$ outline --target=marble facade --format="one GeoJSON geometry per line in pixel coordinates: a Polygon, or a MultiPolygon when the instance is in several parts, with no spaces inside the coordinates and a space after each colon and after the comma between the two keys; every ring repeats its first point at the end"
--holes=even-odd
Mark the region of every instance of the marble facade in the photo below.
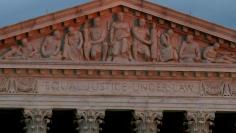
{"type": "Polygon", "coordinates": [[[187,125],[186,132],[193,133],[210,133],[214,124],[215,112],[226,111],[236,112],[236,55],[236,31],[190,16],[174,11],[146,1],[138,0],[96,0],[89,3],[54,13],[0,29],[0,108],[23,108],[27,133],[47,133],[53,109],[75,109],[77,128],[78,133],[97,133],[102,130],[100,126],[104,121],[105,111],[113,109],[123,109],[134,110],[132,123],[136,126],[135,132],[142,133],[156,133],[161,131],[163,112],[167,110],[186,111],[186,120],[183,124],[187,125]]]}

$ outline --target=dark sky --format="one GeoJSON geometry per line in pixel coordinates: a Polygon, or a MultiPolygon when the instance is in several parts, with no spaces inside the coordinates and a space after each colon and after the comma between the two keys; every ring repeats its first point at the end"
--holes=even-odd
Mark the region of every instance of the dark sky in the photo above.
{"type": "MultiPolygon", "coordinates": [[[[151,1],[164,6],[175,9],[175,10],[183,12],[209,21],[231,28],[236,29],[236,0],[149,0],[151,1]]],[[[0,0],[0,17],[1,19],[0,23],[0,27],[16,23],[32,18],[43,15],[55,11],[78,5],[82,3],[88,2],[90,0],[0,0]]]]}

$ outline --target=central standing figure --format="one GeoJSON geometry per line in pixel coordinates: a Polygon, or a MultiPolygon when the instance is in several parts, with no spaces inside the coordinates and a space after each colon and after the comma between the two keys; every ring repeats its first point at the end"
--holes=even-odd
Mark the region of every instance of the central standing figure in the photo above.
{"type": "Polygon", "coordinates": [[[85,40],[84,49],[84,53],[87,60],[90,60],[90,56],[92,60],[96,60],[98,59],[97,54],[101,54],[102,58],[102,61],[105,61],[107,56],[108,49],[108,45],[106,41],[107,32],[105,28],[101,26],[101,21],[99,17],[97,17],[93,19],[93,26],[84,30],[84,35],[86,39],[85,40]]]}
{"type": "Polygon", "coordinates": [[[132,59],[131,55],[130,48],[129,40],[131,36],[130,31],[130,27],[129,23],[124,21],[124,14],[121,12],[120,11],[117,15],[117,21],[113,22],[111,25],[110,37],[111,49],[110,53],[112,56],[112,61],[115,60],[116,57],[121,56],[121,57],[126,56],[127,59],[127,55],[130,61],[132,59]]]}
{"type": "Polygon", "coordinates": [[[149,61],[151,56],[150,49],[150,48],[152,44],[152,42],[150,38],[151,38],[150,36],[150,32],[148,28],[146,27],[146,23],[145,19],[141,18],[140,20],[139,18],[139,25],[134,27],[132,30],[133,36],[134,34],[133,46],[132,48],[135,61],[136,60],[138,60],[138,54],[144,55],[144,59],[145,61],[149,61]]]}

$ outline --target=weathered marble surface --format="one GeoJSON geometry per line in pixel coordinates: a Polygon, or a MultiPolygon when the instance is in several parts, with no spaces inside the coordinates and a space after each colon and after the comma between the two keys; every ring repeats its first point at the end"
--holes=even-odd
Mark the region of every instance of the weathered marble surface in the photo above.
{"type": "Polygon", "coordinates": [[[209,34],[201,35],[199,31],[192,32],[189,28],[183,26],[180,30],[173,21],[170,24],[159,18],[151,15],[145,12],[130,12],[131,9],[124,7],[112,7],[111,11],[107,11],[96,13],[102,15],[92,15],[87,18],[77,22],[77,20],[70,20],[67,22],[63,22],[63,26],[51,26],[48,28],[40,30],[38,34],[27,35],[23,35],[18,38],[8,41],[1,40],[5,43],[0,49],[0,60],[9,62],[26,61],[30,61],[34,62],[41,61],[48,63],[52,61],[56,61],[62,64],[66,61],[79,62],[126,63],[131,63],[135,62],[142,63],[152,62],[153,64],[158,63],[170,63],[181,64],[185,63],[208,64],[213,64],[217,63],[222,64],[234,64],[236,61],[236,48],[234,43],[225,41],[219,38],[216,38],[209,34]]]}
{"type": "Polygon", "coordinates": [[[115,79],[117,80],[99,79],[66,79],[60,78],[56,79],[40,78],[1,78],[1,87],[0,85],[1,94],[34,94],[43,95],[41,94],[50,95],[60,95],[64,96],[68,95],[84,95],[95,96],[99,95],[110,96],[163,96],[188,97],[196,97],[215,96],[222,97],[235,96],[236,83],[231,80],[123,80],[115,79]]]}
{"type": "Polygon", "coordinates": [[[135,110],[135,123],[137,127],[136,131],[140,133],[144,131],[150,133],[159,131],[158,127],[161,123],[163,110],[187,110],[189,132],[210,132],[209,127],[214,119],[214,111],[236,111],[236,73],[235,54],[236,32],[232,30],[186,15],[140,0],[99,0],[91,3],[39,18],[0,30],[0,108],[24,108],[27,132],[37,131],[42,133],[46,132],[52,109],[77,109],[76,117],[80,133],[89,132],[99,133],[99,124],[103,122],[104,113],[105,109],[126,109],[135,110]],[[43,128],[29,128],[36,125],[43,128]]]}

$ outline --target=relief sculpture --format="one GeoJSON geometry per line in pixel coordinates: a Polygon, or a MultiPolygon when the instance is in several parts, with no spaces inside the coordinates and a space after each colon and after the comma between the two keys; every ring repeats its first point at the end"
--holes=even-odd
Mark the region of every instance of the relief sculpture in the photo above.
{"type": "Polygon", "coordinates": [[[173,45],[172,39],[174,32],[172,29],[168,29],[168,30],[161,34],[160,41],[160,60],[164,62],[172,61],[177,62],[178,60],[178,55],[177,50],[173,45]]]}
{"type": "Polygon", "coordinates": [[[201,95],[206,96],[232,96],[232,88],[231,84],[232,84],[230,80],[229,81],[225,80],[205,80],[207,81],[203,81],[202,84],[203,94],[201,95]]]}
{"type": "Polygon", "coordinates": [[[7,92],[9,88],[9,79],[7,78],[1,78],[0,81],[0,92],[7,92]]]}
{"type": "Polygon", "coordinates": [[[26,79],[15,79],[14,82],[15,87],[14,87],[16,92],[24,92],[29,93],[29,92],[33,93],[37,91],[37,86],[38,88],[37,84],[37,80],[29,78],[24,78],[26,79]]]}
{"type": "Polygon", "coordinates": [[[67,60],[79,61],[83,59],[83,53],[82,49],[83,41],[83,37],[81,32],[72,27],[70,27],[68,28],[68,32],[65,36],[64,44],[63,57],[63,58],[67,60]]]}
{"type": "Polygon", "coordinates": [[[165,27],[158,23],[155,19],[145,18],[139,15],[134,16],[121,11],[111,13],[109,20],[105,19],[103,15],[98,15],[80,22],[76,25],[71,25],[65,26],[63,30],[53,30],[52,33],[48,33],[42,37],[35,39],[25,37],[18,40],[16,38],[16,44],[9,45],[5,50],[5,52],[0,55],[0,60],[47,60],[47,59],[59,61],[67,60],[76,62],[91,61],[114,62],[147,62],[182,63],[236,63],[235,49],[224,48],[226,47],[221,41],[221,46],[218,41],[212,41],[208,44],[192,34],[193,33],[179,32],[176,27],[171,26],[169,27],[165,27]]]}
{"type": "Polygon", "coordinates": [[[179,54],[181,63],[182,62],[188,62],[186,63],[199,62],[201,59],[201,52],[199,46],[195,41],[194,43],[193,36],[191,35],[187,35],[186,38],[185,42],[184,40],[180,49],[180,53],[179,54]]]}
{"type": "Polygon", "coordinates": [[[151,43],[152,41],[151,50],[151,58],[153,62],[158,62],[160,58],[160,51],[158,49],[158,44],[159,46],[158,40],[158,36],[157,25],[156,23],[152,23],[151,36],[151,43]]]}
{"type": "Polygon", "coordinates": [[[37,80],[33,78],[21,78],[23,79],[17,78],[0,78],[0,93],[3,94],[10,94],[21,93],[25,93],[30,94],[37,93],[38,89],[38,87],[37,80]]]}
{"type": "Polygon", "coordinates": [[[44,39],[42,44],[41,47],[41,53],[43,58],[57,59],[61,59],[62,58],[62,54],[60,50],[61,44],[61,38],[62,36],[60,32],[58,31],[54,31],[52,35],[48,36],[44,39]]]}
{"type": "Polygon", "coordinates": [[[11,49],[5,53],[2,57],[2,59],[8,60],[15,59],[21,59],[22,55],[21,47],[18,45],[13,45],[9,48],[11,49]]]}
{"type": "Polygon", "coordinates": [[[27,38],[25,38],[18,42],[21,43],[17,45],[13,45],[11,46],[9,51],[5,53],[2,57],[2,59],[31,59],[31,58],[35,59],[40,58],[39,50],[35,48],[27,38]]]}
{"type": "Polygon", "coordinates": [[[134,36],[133,41],[133,48],[132,46],[134,58],[136,60],[138,60],[138,54],[139,54],[143,55],[143,59],[146,61],[150,61],[149,60],[151,56],[150,47],[152,44],[152,42],[150,38],[150,34],[149,30],[146,26],[146,22],[145,19],[141,18],[143,19],[139,19],[139,25],[134,27],[132,30],[133,36],[134,36]]]}
{"type": "Polygon", "coordinates": [[[87,28],[87,24],[84,31],[85,40],[86,40],[84,44],[84,54],[86,59],[88,60],[93,59],[91,60],[96,60],[101,59],[99,60],[105,61],[107,57],[108,47],[108,42],[107,44],[106,39],[107,33],[106,28],[102,27],[101,24],[101,19],[98,17],[93,19],[93,27],[89,28],[87,28]],[[101,58],[97,57],[99,54],[101,58]]]}
{"type": "Polygon", "coordinates": [[[206,48],[205,49],[203,53],[203,58],[204,58],[206,62],[211,63],[235,63],[236,61],[236,59],[233,58],[229,56],[224,54],[225,53],[220,53],[219,48],[220,50],[220,44],[218,43],[214,43],[214,45],[213,46],[209,46],[206,48]]]}
{"type": "Polygon", "coordinates": [[[28,59],[32,58],[36,59],[40,57],[39,50],[38,52],[37,48],[33,47],[35,46],[31,44],[28,40],[29,39],[24,38],[23,40],[22,38],[22,46],[23,44],[22,49],[22,55],[24,59],[28,59]]]}
{"type": "Polygon", "coordinates": [[[121,12],[120,11],[117,15],[117,20],[115,21],[111,24],[110,39],[110,53],[112,57],[111,61],[122,59],[127,59],[131,60],[132,58],[131,59],[130,44],[129,40],[131,37],[131,31],[129,23],[124,21],[124,14],[121,12]]]}

